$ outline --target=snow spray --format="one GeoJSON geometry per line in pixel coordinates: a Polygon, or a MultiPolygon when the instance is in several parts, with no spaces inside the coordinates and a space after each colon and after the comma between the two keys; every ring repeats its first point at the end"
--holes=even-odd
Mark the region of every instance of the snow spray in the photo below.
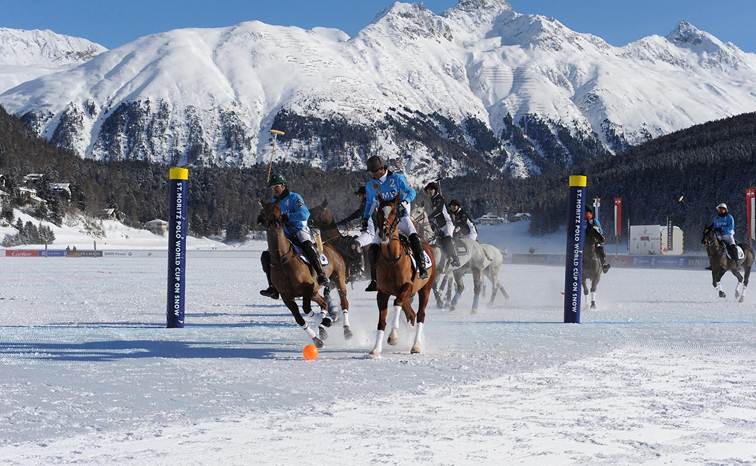
{"type": "Polygon", "coordinates": [[[587,177],[580,175],[569,176],[569,187],[570,191],[568,213],[565,270],[564,305],[564,323],[580,323],[581,295],[581,288],[583,268],[582,260],[584,243],[585,225],[584,209],[587,196],[587,177]]]}
{"type": "Polygon", "coordinates": [[[183,328],[185,317],[185,282],[186,260],[186,240],[188,224],[188,187],[189,169],[173,167],[169,171],[169,216],[167,301],[167,328],[183,328]]]}

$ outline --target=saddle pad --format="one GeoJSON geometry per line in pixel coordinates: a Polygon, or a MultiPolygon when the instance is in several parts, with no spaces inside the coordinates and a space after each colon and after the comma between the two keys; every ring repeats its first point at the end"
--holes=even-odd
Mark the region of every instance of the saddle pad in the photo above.
{"type": "MultiPolygon", "coordinates": [[[[737,259],[738,262],[740,262],[744,260],[745,259],[745,255],[743,250],[740,245],[736,245],[738,258],[737,259]]],[[[729,250],[728,252],[728,258],[729,256],[729,250]]]]}
{"type": "MultiPolygon", "coordinates": [[[[322,266],[326,266],[330,263],[329,262],[327,258],[324,254],[320,254],[320,262],[322,266]]],[[[304,254],[300,254],[299,256],[301,260],[305,262],[306,264],[310,264],[309,261],[304,254]]]]}
{"type": "MultiPolygon", "coordinates": [[[[423,251],[424,258],[424,262],[426,270],[428,270],[432,267],[432,262],[427,252],[423,251]]],[[[410,257],[412,262],[412,266],[413,270],[417,270],[417,264],[416,262],[413,254],[409,254],[410,257]]]]}
{"type": "Polygon", "coordinates": [[[465,255],[469,254],[469,251],[465,243],[460,240],[456,239],[455,238],[454,243],[454,244],[456,251],[458,255],[465,255]]]}

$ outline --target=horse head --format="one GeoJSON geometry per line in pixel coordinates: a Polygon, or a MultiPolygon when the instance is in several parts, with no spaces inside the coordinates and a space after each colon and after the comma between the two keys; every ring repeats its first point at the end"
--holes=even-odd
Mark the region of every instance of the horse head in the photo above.
{"type": "Polygon", "coordinates": [[[710,225],[705,227],[703,231],[702,240],[702,244],[704,244],[707,248],[711,246],[718,246],[718,241],[716,233],[713,227],[710,225]]]}
{"type": "Polygon", "coordinates": [[[334,217],[332,212],[328,206],[328,201],[324,200],[321,204],[310,209],[310,217],[308,221],[311,227],[322,228],[328,226],[334,225],[335,223],[334,217]]]}
{"type": "Polygon", "coordinates": [[[379,236],[382,241],[385,241],[396,234],[399,221],[399,208],[400,204],[398,196],[390,200],[382,200],[379,205],[377,214],[378,230],[379,236]]]}
{"type": "Polygon", "coordinates": [[[259,203],[262,208],[261,217],[263,225],[269,228],[272,227],[282,227],[283,223],[280,208],[277,203],[269,202],[263,201],[265,200],[260,200],[259,203]]]}

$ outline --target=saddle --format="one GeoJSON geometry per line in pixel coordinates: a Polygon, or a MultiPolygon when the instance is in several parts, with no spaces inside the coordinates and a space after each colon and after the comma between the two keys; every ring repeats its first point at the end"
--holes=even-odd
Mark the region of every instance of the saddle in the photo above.
{"type": "Polygon", "coordinates": [[[743,262],[745,259],[745,254],[743,249],[740,244],[736,244],[737,256],[737,258],[733,258],[730,253],[730,249],[726,247],[725,248],[726,254],[729,259],[734,261],[739,264],[743,262]]]}
{"type": "Polygon", "coordinates": [[[469,254],[469,250],[465,243],[460,239],[462,238],[454,238],[453,241],[456,251],[458,256],[467,255],[469,254]]]}
{"type": "MultiPolygon", "coordinates": [[[[306,264],[311,265],[309,261],[303,252],[301,247],[295,243],[289,240],[294,251],[297,256],[306,264]]],[[[321,253],[319,258],[320,262],[323,267],[327,266],[329,263],[328,259],[325,255],[321,253]]]]}
{"type": "MultiPolygon", "coordinates": [[[[400,233],[400,241],[402,245],[402,250],[405,255],[409,256],[411,261],[412,273],[413,281],[416,276],[417,272],[417,264],[408,238],[404,235],[400,233]]],[[[431,259],[425,250],[423,249],[424,263],[426,270],[430,270],[432,263],[431,259]]]]}

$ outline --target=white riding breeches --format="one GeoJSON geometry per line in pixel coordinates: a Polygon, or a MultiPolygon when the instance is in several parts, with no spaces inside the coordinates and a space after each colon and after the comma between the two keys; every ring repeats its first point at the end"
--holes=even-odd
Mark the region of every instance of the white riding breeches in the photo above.
{"type": "Polygon", "coordinates": [[[442,237],[449,237],[453,236],[454,232],[454,226],[451,221],[447,221],[447,222],[443,227],[439,229],[439,231],[442,237]]]}
{"type": "Polygon", "coordinates": [[[312,243],[312,238],[310,233],[310,229],[307,227],[303,228],[303,229],[296,232],[296,236],[299,241],[303,243],[307,241],[311,241],[312,243]]]}
{"type": "MultiPolygon", "coordinates": [[[[368,226],[367,230],[362,232],[356,239],[360,246],[364,247],[370,244],[380,244],[380,238],[376,231],[372,216],[368,219],[368,226]]],[[[400,219],[398,225],[399,231],[408,237],[413,234],[417,233],[414,224],[409,216],[410,208],[410,204],[406,202],[403,203],[404,209],[404,214],[400,219]]]]}
{"type": "Polygon", "coordinates": [[[733,235],[717,235],[718,239],[723,242],[728,246],[736,244],[733,235]]]}

